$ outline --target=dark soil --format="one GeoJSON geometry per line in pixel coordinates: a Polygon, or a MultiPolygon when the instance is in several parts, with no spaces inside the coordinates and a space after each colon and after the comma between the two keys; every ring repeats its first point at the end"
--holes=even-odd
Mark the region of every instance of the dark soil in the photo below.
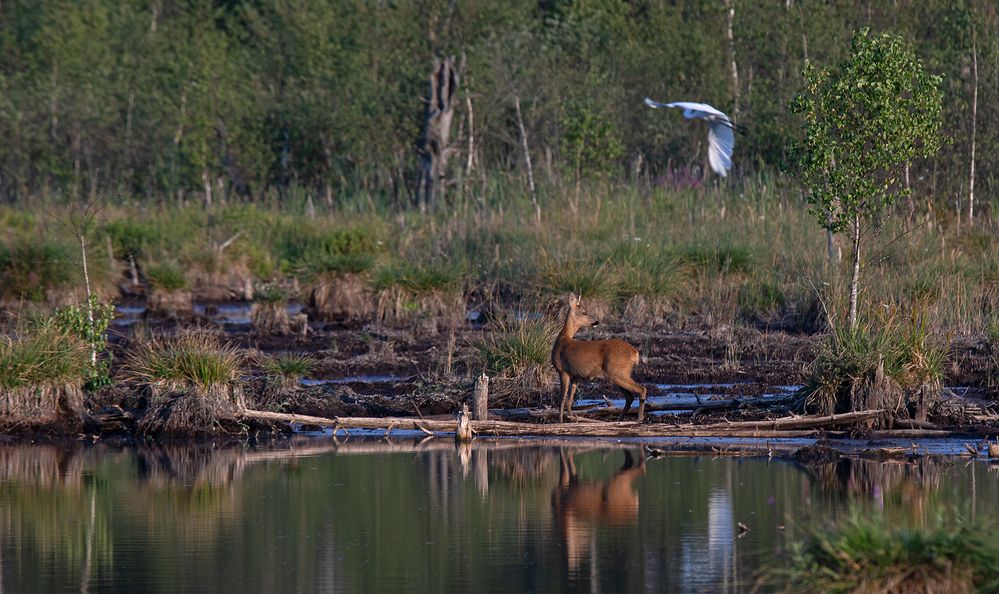
{"type": "MultiPolygon", "coordinates": [[[[259,409],[326,417],[347,416],[451,416],[471,394],[475,377],[482,373],[474,357],[473,344],[489,330],[470,325],[456,329],[453,337],[446,332],[430,333],[424,329],[402,330],[364,322],[314,322],[306,336],[262,336],[246,326],[214,324],[188,316],[143,320],[145,331],[169,333],[192,324],[216,329],[247,352],[248,375],[245,388],[248,405],[259,409]],[[316,366],[308,379],[335,382],[304,386],[296,382],[279,385],[264,377],[258,362],[263,355],[305,354],[313,358],[316,366]]],[[[635,371],[636,379],[648,387],[650,397],[669,392],[667,384],[684,384],[683,392],[704,395],[706,400],[728,399],[772,394],[803,383],[823,336],[756,329],[738,326],[698,331],[680,331],[668,328],[629,329],[612,323],[600,326],[600,332],[588,331],[580,338],[621,338],[637,346],[643,358],[635,371]]],[[[149,404],[140,386],[116,385],[89,396],[86,432],[131,433],[149,404]]],[[[972,386],[974,396],[987,403],[999,396],[987,380],[988,356],[983,344],[956,342],[947,369],[946,385],[972,386]]],[[[690,412],[652,417],[651,422],[670,424],[718,420],[761,419],[781,413],[749,407],[713,412],[690,412]]],[[[551,386],[491,400],[493,406],[557,407],[559,395],[553,372],[551,386]]],[[[134,329],[119,326],[111,338],[116,369],[126,360],[134,329]]],[[[583,382],[576,399],[620,398],[617,389],[605,382],[583,382]]],[[[275,430],[273,426],[254,426],[253,431],[275,430]]]]}

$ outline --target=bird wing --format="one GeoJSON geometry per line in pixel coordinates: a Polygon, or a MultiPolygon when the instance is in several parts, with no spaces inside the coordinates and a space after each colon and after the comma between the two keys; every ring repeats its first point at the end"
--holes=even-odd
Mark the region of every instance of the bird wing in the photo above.
{"type": "Polygon", "coordinates": [[[731,124],[726,116],[724,121],[710,121],[709,140],[709,162],[712,168],[718,175],[725,177],[732,164],[731,158],[735,143],[734,133],[731,124]]]}
{"type": "Polygon", "coordinates": [[[657,108],[669,107],[673,107],[672,105],[658,102],[654,101],[649,98],[645,98],[644,103],[648,106],[654,109],[657,108]]]}
{"type": "Polygon", "coordinates": [[[709,118],[713,116],[728,120],[728,116],[719,110],[707,104],[692,102],[674,102],[665,105],[669,107],[684,109],[684,115],[688,118],[709,118]]]}

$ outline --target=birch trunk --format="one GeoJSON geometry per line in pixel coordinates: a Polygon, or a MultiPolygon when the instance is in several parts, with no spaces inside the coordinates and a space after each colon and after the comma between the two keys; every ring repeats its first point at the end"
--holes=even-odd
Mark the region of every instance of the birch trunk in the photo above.
{"type": "Polygon", "coordinates": [[[855,214],[853,224],[853,268],[850,287],[849,316],[849,323],[851,330],[856,329],[857,319],[857,310],[858,290],[860,271],[860,216],[855,214]]]}
{"type": "Polygon", "coordinates": [[[975,29],[973,25],[972,32],[972,68],[973,82],[972,105],[971,139],[970,160],[969,185],[969,211],[968,216],[969,224],[973,226],[974,220],[974,203],[975,165],[977,110],[978,84],[977,53],[977,42],[975,29]]]}

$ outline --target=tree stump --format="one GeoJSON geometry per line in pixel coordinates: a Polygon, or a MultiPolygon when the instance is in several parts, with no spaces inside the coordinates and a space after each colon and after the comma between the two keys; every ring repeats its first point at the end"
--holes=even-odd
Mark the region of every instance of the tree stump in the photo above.
{"type": "Polygon", "coordinates": [[[474,392],[473,401],[474,420],[483,421],[488,420],[488,393],[489,379],[487,375],[483,373],[477,380],[475,385],[474,392]]]}
{"type": "Polygon", "coordinates": [[[467,403],[463,405],[457,416],[458,423],[455,438],[458,443],[469,442],[472,440],[472,430],[470,422],[471,420],[467,403]]]}

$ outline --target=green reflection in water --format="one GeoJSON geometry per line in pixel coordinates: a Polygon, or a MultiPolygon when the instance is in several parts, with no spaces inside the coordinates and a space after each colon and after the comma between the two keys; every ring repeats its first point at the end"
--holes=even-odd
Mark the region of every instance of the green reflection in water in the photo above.
{"type": "Polygon", "coordinates": [[[642,464],[639,450],[609,443],[597,449],[576,443],[487,441],[459,450],[443,439],[421,445],[354,440],[343,445],[307,440],[266,449],[208,446],[121,448],[106,446],[0,445],[0,557],[4,589],[19,592],[84,591],[214,591],[273,592],[296,591],[609,591],[666,590],[737,591],[750,589],[755,573],[816,525],[842,517],[858,507],[895,525],[919,526],[931,521],[941,508],[957,507],[971,514],[994,515],[991,505],[999,495],[999,477],[983,464],[951,459],[923,459],[913,463],[849,460],[808,468],[780,459],[682,456],[651,459],[642,464]],[[738,522],[751,529],[739,537],[738,522]]]}

